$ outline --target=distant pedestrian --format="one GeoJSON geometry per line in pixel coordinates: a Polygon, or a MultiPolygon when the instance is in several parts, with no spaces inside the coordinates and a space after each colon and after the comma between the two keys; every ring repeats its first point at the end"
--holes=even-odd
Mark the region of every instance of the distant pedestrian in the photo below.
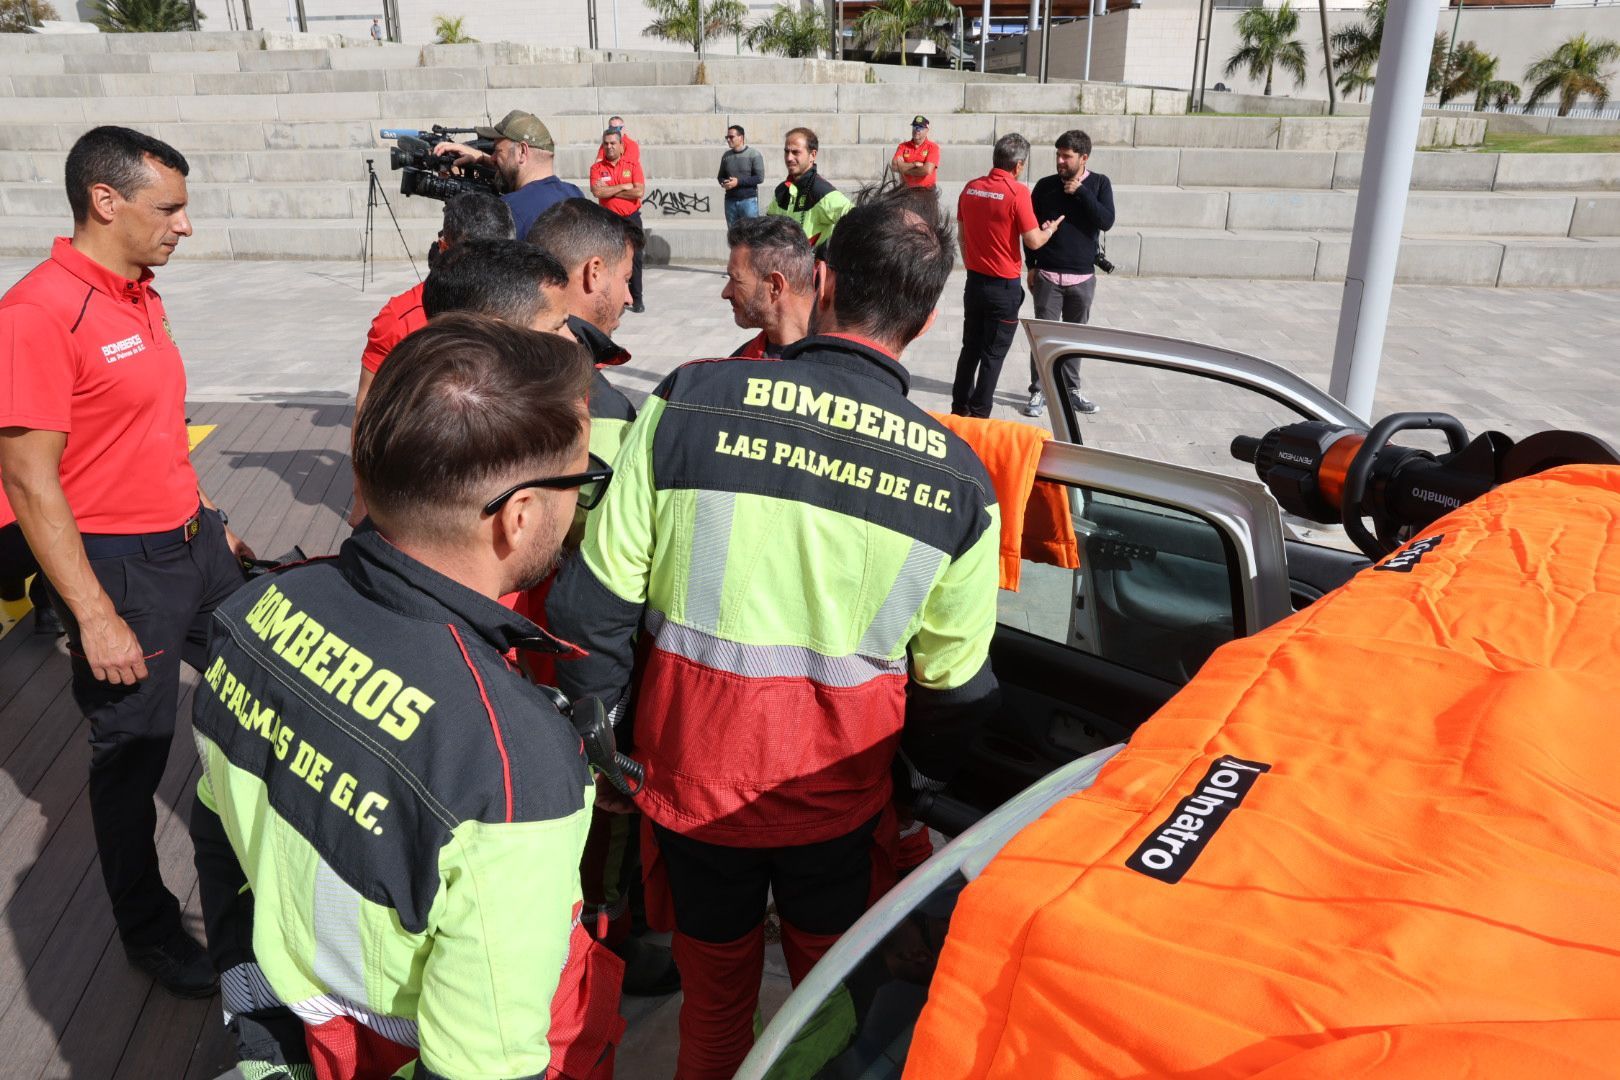
{"type": "MultiPolygon", "coordinates": [[[[620,216],[640,230],[642,226],[640,208],[645,192],[644,175],[639,160],[626,158],[621,134],[610,127],[604,132],[602,142],[603,159],[592,166],[590,178],[591,192],[603,207],[620,216]]],[[[642,286],[643,250],[636,246],[630,284],[632,313],[644,313],[642,286]]]]}
{"type": "Polygon", "coordinates": [[[775,189],[775,196],[767,210],[767,214],[787,216],[799,223],[813,247],[819,247],[827,242],[840,218],[852,208],[850,199],[818,173],[816,162],[820,142],[814,130],[802,127],[789,129],[784,138],[784,163],[788,177],[775,189]]]}
{"type": "Polygon", "coordinates": [[[994,147],[993,169],[987,175],[968,182],[958,200],[959,239],[967,275],[964,296],[963,341],[952,391],[952,414],[989,417],[999,374],[1016,330],[1024,292],[1020,285],[1023,247],[1038,249],[1045,245],[1063,219],[1040,222],[1033,208],[1029,190],[1020,180],[1027,166],[1029,143],[1023,136],[1013,133],[999,138],[994,147]]]}
{"type": "Polygon", "coordinates": [[[378,19],[374,18],[369,31],[372,39],[376,45],[381,46],[383,41],[383,32],[378,19]]]}
{"type": "MultiPolygon", "coordinates": [[[[1089,323],[1096,287],[1095,268],[1100,234],[1112,228],[1116,216],[1111,183],[1108,176],[1088,170],[1092,141],[1084,131],[1070,129],[1056,139],[1056,173],[1037,182],[1031,199],[1037,218],[1057,217],[1063,222],[1044,247],[1026,253],[1029,287],[1033,295],[1036,318],[1082,324],[1089,323]]],[[[1075,356],[1062,361],[1069,396],[1077,413],[1094,414],[1099,407],[1080,392],[1079,359],[1075,356]]],[[[1032,355],[1029,399],[1023,413],[1033,417],[1043,415],[1044,398],[1032,355]]]]}
{"type": "Polygon", "coordinates": [[[759,216],[758,189],[764,179],[763,157],[758,150],[747,145],[744,127],[732,124],[726,131],[727,150],[723,153],[718,172],[719,185],[725,190],[724,211],[728,229],[739,221],[759,216]]]}
{"type": "Polygon", "coordinates": [[[906,186],[931,188],[935,187],[941,155],[939,146],[928,138],[930,123],[925,116],[917,115],[913,117],[911,137],[899,145],[890,165],[906,186]]]}
{"type": "MultiPolygon", "coordinates": [[[[639,144],[627,133],[624,118],[616,115],[609,118],[607,126],[608,130],[616,132],[621,136],[623,147],[623,158],[640,163],[639,144]]],[[[599,147],[596,163],[605,160],[603,148],[599,147]]]]}

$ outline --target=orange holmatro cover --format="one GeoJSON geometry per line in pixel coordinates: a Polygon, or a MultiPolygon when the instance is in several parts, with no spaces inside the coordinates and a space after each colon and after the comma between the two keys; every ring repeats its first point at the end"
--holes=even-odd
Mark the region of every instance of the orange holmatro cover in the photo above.
{"type": "Polygon", "coordinates": [[[1620,1077],[1620,468],[1566,467],[1506,485],[1440,520],[1393,557],[1278,626],[1220,649],[1192,682],[1140,730],[1089,791],[1063,801],[1014,839],[962,895],[912,1048],[906,1078],[1155,1077],[1620,1077]],[[1226,815],[1174,821],[1216,774],[1229,786],[1198,803],[1226,815]],[[1144,857],[1182,872],[1174,884],[1127,865],[1144,857]]]}

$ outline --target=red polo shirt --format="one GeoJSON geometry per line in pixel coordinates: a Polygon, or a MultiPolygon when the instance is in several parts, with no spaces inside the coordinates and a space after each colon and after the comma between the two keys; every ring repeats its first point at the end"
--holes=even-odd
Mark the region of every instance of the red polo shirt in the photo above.
{"type": "Polygon", "coordinates": [[[183,525],[199,505],[198,482],[190,461],[185,416],[186,381],[182,361],[149,269],[136,282],[123,278],[74,249],[67,238],[57,238],[49,257],[0,298],[0,426],[63,432],[68,436],[59,470],[62,487],[80,530],[85,533],[134,534],[163,531],[183,525]]]}
{"type": "Polygon", "coordinates": [[[897,149],[896,154],[905,164],[930,163],[936,166],[935,170],[922,177],[901,174],[901,180],[907,187],[936,187],[938,167],[941,160],[940,147],[932,141],[926,139],[919,147],[909,139],[902,142],[897,149]]]}
{"type": "MultiPolygon", "coordinates": [[[[617,185],[629,183],[644,185],[644,176],[640,162],[625,155],[618,162],[610,164],[604,160],[597,161],[590,170],[590,184],[593,188],[599,185],[617,185]]],[[[599,200],[601,205],[622,217],[627,217],[638,212],[642,200],[619,196],[599,200]]]]}
{"type": "Polygon", "coordinates": [[[376,374],[392,350],[404,337],[426,325],[427,321],[422,303],[422,294],[425,283],[418,284],[389,300],[379,312],[371,324],[361,362],[364,369],[376,374]]]}
{"type": "MultiPolygon", "coordinates": [[[[622,160],[633,160],[639,163],[639,145],[634,139],[621,134],[623,149],[622,160]]],[[[605,147],[599,144],[596,162],[600,163],[605,161],[605,147]]]]}
{"type": "Polygon", "coordinates": [[[971,181],[964,188],[958,201],[958,226],[962,240],[965,266],[968,270],[996,278],[1020,278],[1023,273],[1023,234],[1040,226],[1032,206],[1030,189],[1016,180],[1012,174],[1000,169],[994,169],[987,175],[971,181]]]}

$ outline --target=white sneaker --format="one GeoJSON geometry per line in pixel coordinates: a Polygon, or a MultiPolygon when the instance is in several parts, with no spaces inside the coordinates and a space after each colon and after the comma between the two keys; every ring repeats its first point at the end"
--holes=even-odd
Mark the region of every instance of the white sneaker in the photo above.
{"type": "Polygon", "coordinates": [[[1073,406],[1078,413],[1090,415],[1098,412],[1100,407],[1094,402],[1086,398],[1077,390],[1071,390],[1070,395],[1073,406]]]}
{"type": "Polygon", "coordinates": [[[1031,417],[1039,417],[1045,412],[1044,394],[1040,390],[1031,393],[1028,401],[1022,410],[1025,415],[1031,417]]]}

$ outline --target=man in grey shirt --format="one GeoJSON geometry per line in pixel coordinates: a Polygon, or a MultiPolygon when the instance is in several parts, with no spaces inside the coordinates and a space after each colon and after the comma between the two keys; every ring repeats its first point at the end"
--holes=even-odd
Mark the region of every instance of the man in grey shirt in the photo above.
{"type": "Polygon", "coordinates": [[[759,215],[758,188],[764,179],[763,159],[760,153],[746,144],[744,128],[733,124],[727,129],[726,140],[728,148],[723,154],[718,173],[718,180],[725,192],[725,217],[728,229],[739,221],[759,215]]]}

